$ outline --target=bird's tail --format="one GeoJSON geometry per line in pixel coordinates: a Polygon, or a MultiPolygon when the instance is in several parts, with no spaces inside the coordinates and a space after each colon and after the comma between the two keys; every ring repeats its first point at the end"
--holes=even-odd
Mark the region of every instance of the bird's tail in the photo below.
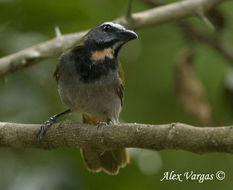
{"type": "MultiPolygon", "coordinates": [[[[83,159],[88,169],[89,170],[95,172],[103,171],[107,173],[112,175],[117,174],[120,168],[125,167],[128,162],[129,164],[129,157],[127,149],[120,149],[110,150],[102,152],[91,149],[80,149],[83,159]]],[[[83,123],[89,124],[96,125],[97,121],[97,119],[85,114],[83,114],[83,123]]]]}

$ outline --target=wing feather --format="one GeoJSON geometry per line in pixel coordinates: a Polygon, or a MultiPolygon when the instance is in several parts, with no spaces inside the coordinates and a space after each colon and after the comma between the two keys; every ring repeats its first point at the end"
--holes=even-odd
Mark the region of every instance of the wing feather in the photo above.
{"type": "Polygon", "coordinates": [[[121,64],[119,62],[118,70],[118,74],[120,78],[121,82],[121,84],[117,87],[116,92],[119,97],[121,101],[121,106],[123,106],[123,95],[125,82],[123,69],[121,64]]]}

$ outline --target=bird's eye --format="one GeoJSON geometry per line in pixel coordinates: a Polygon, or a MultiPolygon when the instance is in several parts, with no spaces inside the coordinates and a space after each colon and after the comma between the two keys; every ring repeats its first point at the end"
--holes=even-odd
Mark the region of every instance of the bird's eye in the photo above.
{"type": "Polygon", "coordinates": [[[104,31],[110,31],[112,29],[111,25],[107,24],[103,26],[104,31]]]}

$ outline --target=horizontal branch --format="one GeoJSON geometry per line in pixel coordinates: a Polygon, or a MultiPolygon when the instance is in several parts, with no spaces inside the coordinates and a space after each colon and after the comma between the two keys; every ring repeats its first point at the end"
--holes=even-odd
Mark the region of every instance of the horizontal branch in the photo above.
{"type": "MultiPolygon", "coordinates": [[[[184,18],[191,16],[194,16],[207,11],[219,3],[224,1],[220,0],[184,0],[148,10],[132,14],[130,17],[122,17],[115,20],[115,22],[119,23],[131,29],[137,29],[144,28],[155,25],[184,18]]],[[[70,34],[60,36],[53,39],[20,51],[16,53],[9,55],[0,59],[0,77],[14,72],[18,70],[26,67],[48,58],[53,57],[60,55],[63,51],[74,44],[78,43],[81,38],[87,31],[84,31],[76,33],[70,34]]]]}
{"type": "Polygon", "coordinates": [[[173,149],[190,151],[196,153],[223,152],[228,153],[233,153],[233,126],[223,127],[196,127],[181,123],[177,123],[158,125],[136,124],[121,124],[109,126],[94,126],[67,121],[65,122],[59,123],[52,125],[45,135],[43,141],[38,140],[38,133],[40,125],[34,124],[0,123],[0,147],[29,148],[52,149],[64,147],[89,148],[100,150],[107,150],[128,147],[156,150],[173,149]]]}
{"type": "Polygon", "coordinates": [[[122,17],[118,19],[114,20],[117,22],[131,29],[138,29],[145,28],[163,23],[178,20],[192,16],[202,15],[209,10],[218,4],[222,2],[224,2],[224,0],[182,0],[184,1],[180,1],[173,3],[157,7],[144,11],[133,14],[128,20],[126,17],[122,17]]]}

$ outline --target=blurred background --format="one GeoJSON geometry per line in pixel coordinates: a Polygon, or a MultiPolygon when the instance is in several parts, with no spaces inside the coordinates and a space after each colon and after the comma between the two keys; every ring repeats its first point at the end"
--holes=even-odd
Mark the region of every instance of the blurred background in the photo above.
{"type": "MultiPolygon", "coordinates": [[[[137,30],[140,39],[128,43],[121,51],[119,57],[125,72],[126,82],[124,106],[121,116],[121,122],[132,122],[158,124],[181,122],[199,126],[220,126],[233,125],[233,60],[228,59],[220,52],[205,44],[197,33],[220,46],[225,45],[233,54],[233,2],[227,2],[208,13],[207,17],[216,26],[214,30],[199,18],[190,18],[179,22],[163,24],[145,29],[137,30]]],[[[103,173],[94,174],[87,171],[81,159],[78,149],[66,148],[49,151],[30,149],[16,149],[0,148],[0,190],[42,190],[107,189],[172,189],[195,189],[201,186],[206,189],[231,189],[233,184],[233,156],[229,154],[215,153],[200,155],[178,150],[164,150],[159,152],[135,149],[130,149],[131,157],[131,163],[116,176],[110,176],[103,173]],[[201,184],[197,181],[188,180],[181,183],[176,181],[160,181],[165,171],[173,171],[180,173],[194,171],[194,173],[215,173],[219,170],[226,172],[226,178],[222,181],[205,181],[201,184]]],[[[2,57],[33,45],[55,37],[54,27],[58,26],[63,34],[75,32],[88,29],[105,21],[109,21],[125,14],[127,7],[127,0],[94,0],[42,0],[38,1],[26,0],[0,0],[0,56],[2,57]]],[[[65,109],[58,96],[56,84],[53,75],[58,60],[57,58],[44,61],[0,79],[0,121],[26,123],[43,123],[51,116],[65,109]]],[[[158,1],[134,0],[133,5],[133,13],[174,1],[158,1]]],[[[70,115],[64,118],[81,122],[79,113],[70,115]]]]}

